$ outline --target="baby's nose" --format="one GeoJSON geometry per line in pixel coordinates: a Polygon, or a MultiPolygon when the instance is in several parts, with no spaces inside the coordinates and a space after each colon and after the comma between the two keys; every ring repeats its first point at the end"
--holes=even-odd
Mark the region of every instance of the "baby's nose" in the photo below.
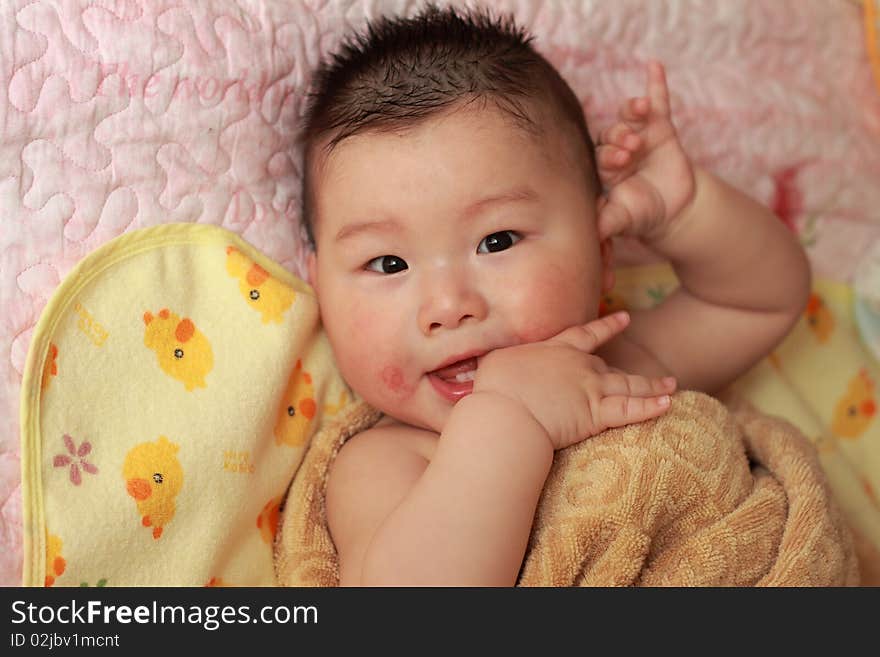
{"type": "Polygon", "coordinates": [[[418,315],[419,326],[425,335],[431,335],[442,329],[454,329],[469,321],[480,321],[486,318],[488,308],[484,297],[470,282],[453,277],[444,277],[444,279],[427,287],[418,315]]]}

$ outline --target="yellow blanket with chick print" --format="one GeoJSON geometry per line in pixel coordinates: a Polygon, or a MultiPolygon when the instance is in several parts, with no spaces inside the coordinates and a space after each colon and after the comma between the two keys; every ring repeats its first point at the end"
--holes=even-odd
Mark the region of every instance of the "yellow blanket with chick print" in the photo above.
{"type": "Polygon", "coordinates": [[[317,303],[310,287],[229,231],[210,225],[167,224],[125,234],[93,252],[68,275],[44,310],[31,341],[22,390],[21,422],[25,560],[22,584],[36,586],[131,586],[276,585],[272,549],[282,501],[313,435],[330,416],[355,401],[333,363],[329,344],[320,328],[317,303]]]}

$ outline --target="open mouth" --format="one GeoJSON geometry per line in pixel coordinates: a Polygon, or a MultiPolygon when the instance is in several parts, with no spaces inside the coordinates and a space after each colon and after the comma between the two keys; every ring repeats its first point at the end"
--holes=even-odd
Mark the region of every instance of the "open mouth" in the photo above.
{"type": "Polygon", "coordinates": [[[473,384],[478,364],[476,356],[457,361],[451,364],[428,373],[429,379],[434,387],[441,396],[453,403],[458,401],[473,391],[473,384]]]}
{"type": "Polygon", "coordinates": [[[454,380],[459,382],[468,381],[473,381],[478,365],[477,357],[471,357],[456,362],[442,368],[432,371],[431,374],[448,381],[454,380]]]}

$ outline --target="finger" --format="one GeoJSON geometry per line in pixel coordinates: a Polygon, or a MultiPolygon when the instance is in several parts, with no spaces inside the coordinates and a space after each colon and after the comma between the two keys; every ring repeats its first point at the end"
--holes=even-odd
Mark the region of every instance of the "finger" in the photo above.
{"type": "Polygon", "coordinates": [[[635,151],[642,145],[642,140],[640,136],[635,133],[631,127],[623,123],[617,123],[604,130],[600,135],[600,143],[602,146],[611,145],[624,149],[635,151]]]}
{"type": "Polygon", "coordinates": [[[600,380],[602,393],[607,396],[614,395],[626,395],[640,397],[660,396],[674,392],[675,388],[675,379],[671,377],[649,377],[628,374],[614,368],[609,368],[607,373],[600,380]]]}
{"type": "Polygon", "coordinates": [[[624,235],[629,228],[632,220],[629,211],[621,204],[610,201],[604,205],[604,206],[599,214],[597,227],[599,240],[603,240],[616,235],[624,235]]]}
{"type": "Polygon", "coordinates": [[[599,404],[599,413],[600,417],[597,424],[606,427],[617,427],[650,419],[661,415],[668,411],[671,406],[671,398],[667,395],[643,398],[620,395],[612,395],[602,398],[599,404]]]}
{"type": "Polygon", "coordinates": [[[621,120],[631,128],[637,130],[644,126],[649,117],[651,109],[651,102],[648,97],[630,98],[622,107],[619,114],[621,120]]]}
{"type": "Polygon", "coordinates": [[[631,161],[631,155],[629,151],[613,145],[607,145],[603,144],[597,148],[596,153],[597,164],[600,168],[609,169],[615,169],[624,166],[631,161]]]}
{"type": "Polygon", "coordinates": [[[577,349],[587,352],[592,352],[600,346],[624,330],[629,323],[629,312],[621,311],[581,325],[572,326],[549,339],[549,341],[565,343],[577,349]]]}
{"type": "Polygon", "coordinates": [[[668,89],[664,66],[658,61],[655,60],[648,63],[648,81],[647,88],[652,110],[657,113],[663,116],[670,116],[670,107],[668,89]]]}
{"type": "MultiPolygon", "coordinates": [[[[678,387],[677,386],[677,381],[676,377],[672,376],[666,376],[662,377],[653,377],[658,380],[662,381],[667,384],[674,388],[678,387]]],[[[614,367],[609,366],[607,369],[608,372],[612,372],[620,374],[628,375],[629,373],[621,369],[614,367]]]]}

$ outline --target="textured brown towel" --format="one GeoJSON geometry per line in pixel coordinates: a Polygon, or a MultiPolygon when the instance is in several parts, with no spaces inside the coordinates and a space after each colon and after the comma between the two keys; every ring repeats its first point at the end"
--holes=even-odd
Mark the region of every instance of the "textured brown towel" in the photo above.
{"type": "MultiPolygon", "coordinates": [[[[759,413],[743,401],[731,400],[729,409],[712,397],[694,391],[675,394],[671,411],[657,420],[610,430],[558,453],[542,494],[518,586],[616,585],[683,586],[834,586],[858,584],[858,567],[849,531],[832,498],[812,445],[788,422],[759,413]]],[[[324,493],[330,463],[345,440],[375,423],[381,415],[365,404],[356,405],[315,438],[289,491],[275,548],[277,575],[282,586],[334,586],[338,584],[336,553],[325,522],[324,493]]]]}

